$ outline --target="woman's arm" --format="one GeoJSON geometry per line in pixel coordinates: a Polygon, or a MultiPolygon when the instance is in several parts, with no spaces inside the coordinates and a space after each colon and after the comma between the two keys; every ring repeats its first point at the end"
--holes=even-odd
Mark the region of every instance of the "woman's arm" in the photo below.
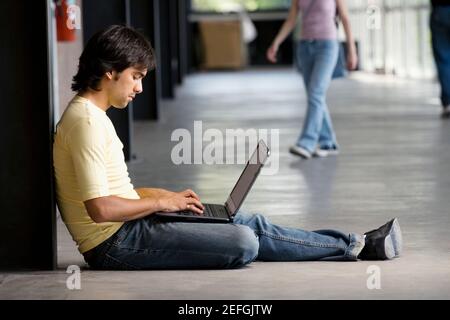
{"type": "Polygon", "coordinates": [[[356,68],[358,60],[355,43],[351,29],[350,23],[348,15],[348,11],[344,0],[336,0],[337,8],[340,19],[343,25],[346,37],[347,49],[347,67],[349,70],[353,70],[356,68]]]}
{"type": "Polygon", "coordinates": [[[276,56],[280,45],[292,31],[296,24],[298,13],[298,0],[292,0],[290,9],[289,14],[271,45],[268,49],[266,55],[267,59],[274,64],[277,61],[276,56]]]}

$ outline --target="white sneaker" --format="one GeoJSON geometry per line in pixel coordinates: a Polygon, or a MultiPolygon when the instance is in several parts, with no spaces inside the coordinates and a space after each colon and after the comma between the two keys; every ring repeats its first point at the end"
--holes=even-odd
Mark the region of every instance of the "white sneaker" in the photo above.
{"type": "Polygon", "coordinates": [[[313,156],[316,157],[322,157],[335,156],[339,154],[339,150],[337,149],[324,149],[318,148],[314,151],[313,156]]]}
{"type": "Polygon", "coordinates": [[[303,148],[296,145],[289,147],[290,154],[291,153],[297,155],[305,159],[310,159],[312,156],[312,154],[307,150],[303,148]]]}

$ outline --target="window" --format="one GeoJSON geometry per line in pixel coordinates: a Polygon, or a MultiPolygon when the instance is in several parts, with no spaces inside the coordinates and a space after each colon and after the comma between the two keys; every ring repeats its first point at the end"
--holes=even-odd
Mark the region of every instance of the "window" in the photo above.
{"type": "Polygon", "coordinates": [[[192,11],[197,12],[223,12],[238,11],[243,8],[249,11],[260,11],[281,10],[285,10],[289,9],[291,4],[291,0],[192,0],[192,11]]]}

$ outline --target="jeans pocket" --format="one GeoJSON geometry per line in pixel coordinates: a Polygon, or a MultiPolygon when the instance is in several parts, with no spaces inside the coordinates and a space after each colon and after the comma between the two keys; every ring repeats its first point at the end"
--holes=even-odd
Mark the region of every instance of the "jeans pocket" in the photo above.
{"type": "Polygon", "coordinates": [[[136,224],[136,220],[132,220],[134,221],[125,222],[114,235],[109,242],[111,242],[113,246],[118,246],[124,241],[128,234],[131,227],[135,222],[136,224]]]}
{"type": "Polygon", "coordinates": [[[102,269],[107,270],[137,270],[140,269],[134,266],[129,263],[124,262],[108,254],[106,254],[103,261],[102,265],[102,269]]]}

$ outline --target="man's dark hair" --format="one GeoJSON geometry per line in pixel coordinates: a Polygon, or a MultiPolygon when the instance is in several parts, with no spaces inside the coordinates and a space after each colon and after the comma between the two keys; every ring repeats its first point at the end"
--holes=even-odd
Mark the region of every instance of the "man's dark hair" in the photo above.
{"type": "Polygon", "coordinates": [[[153,49],[149,41],[141,34],[132,28],[120,25],[114,25],[96,33],[88,42],[79,60],[78,73],[73,77],[72,90],[78,92],[86,91],[88,88],[99,91],[99,83],[105,73],[115,71],[119,73],[130,67],[141,69],[153,70],[156,66],[156,61],[153,49]]]}

